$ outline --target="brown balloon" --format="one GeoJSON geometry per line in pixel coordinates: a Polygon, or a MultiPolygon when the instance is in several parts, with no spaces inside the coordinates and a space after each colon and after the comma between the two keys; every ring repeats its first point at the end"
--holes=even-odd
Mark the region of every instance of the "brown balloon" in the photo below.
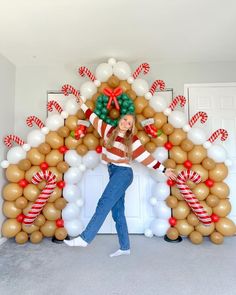
{"type": "Polygon", "coordinates": [[[137,96],[135,92],[136,91],[134,91],[130,89],[130,90],[127,91],[127,95],[133,100],[135,100],[137,96]]]}
{"type": "Polygon", "coordinates": [[[179,234],[176,228],[172,227],[171,227],[167,230],[167,234],[166,232],[168,238],[171,240],[176,240],[178,238],[179,234]]]}
{"type": "Polygon", "coordinates": [[[84,138],[83,139],[83,143],[86,147],[87,145],[88,150],[95,150],[96,148],[99,144],[99,140],[92,134],[86,134],[84,138]]]}
{"type": "Polygon", "coordinates": [[[190,233],[189,237],[190,241],[194,244],[201,244],[203,240],[203,238],[202,234],[197,231],[194,231],[190,233]]]}
{"type": "Polygon", "coordinates": [[[45,160],[48,164],[50,166],[57,166],[58,163],[62,161],[63,161],[63,154],[61,153],[57,150],[53,150],[46,156],[45,160]]]}
{"type": "Polygon", "coordinates": [[[79,144],[76,150],[77,152],[80,156],[84,156],[88,151],[88,149],[86,145],[82,144],[80,144],[80,146],[79,144]]]}
{"type": "Polygon", "coordinates": [[[20,169],[24,171],[27,171],[31,166],[31,162],[27,159],[24,159],[22,160],[18,163],[19,170],[20,169]]]}
{"type": "Polygon", "coordinates": [[[187,169],[181,164],[178,164],[177,166],[176,164],[175,170],[175,174],[177,175],[182,171],[187,169]]]}
{"type": "Polygon", "coordinates": [[[54,204],[52,203],[48,203],[44,206],[43,210],[43,214],[46,218],[48,220],[56,220],[60,218],[61,216],[61,211],[55,208],[54,204]]]}
{"type": "Polygon", "coordinates": [[[169,123],[165,123],[162,127],[162,131],[167,135],[169,135],[173,133],[174,131],[174,127],[169,123]]]}
{"type": "Polygon", "coordinates": [[[99,92],[103,94],[105,88],[109,88],[109,87],[108,83],[104,82],[102,82],[98,89],[99,92]]]}
{"type": "Polygon", "coordinates": [[[3,198],[8,201],[15,201],[18,197],[22,196],[23,190],[18,184],[14,183],[10,183],[6,185],[5,184],[3,191],[3,198]]]}
{"type": "Polygon", "coordinates": [[[6,170],[6,174],[5,174],[8,181],[17,183],[19,181],[24,178],[25,172],[20,169],[19,169],[17,165],[10,164],[6,170]]]}
{"type": "Polygon", "coordinates": [[[215,244],[222,244],[224,240],[223,234],[222,236],[219,232],[214,231],[216,232],[213,232],[210,236],[210,240],[215,244]]]}
{"type": "Polygon", "coordinates": [[[27,171],[26,171],[25,175],[25,179],[29,182],[31,182],[33,175],[38,172],[41,171],[40,167],[38,166],[33,166],[27,171]]]}
{"type": "Polygon", "coordinates": [[[21,224],[15,219],[7,219],[3,222],[2,229],[2,235],[7,238],[11,238],[15,237],[17,233],[21,231],[21,224]]]}
{"type": "Polygon", "coordinates": [[[45,224],[40,227],[40,231],[42,232],[45,237],[53,237],[55,233],[57,226],[56,228],[56,224],[55,221],[51,221],[47,220],[45,223],[45,224]]]}
{"type": "Polygon", "coordinates": [[[76,129],[78,120],[78,117],[74,115],[70,115],[70,117],[69,115],[65,122],[66,127],[70,129],[68,130],[72,130],[71,131],[76,129]]]}
{"type": "Polygon", "coordinates": [[[34,231],[30,236],[30,241],[34,244],[40,243],[41,242],[43,238],[43,234],[39,231],[34,231]]]}
{"type": "Polygon", "coordinates": [[[113,75],[108,79],[107,83],[109,86],[110,87],[114,88],[118,87],[118,86],[120,82],[120,80],[115,76],[113,75]]]}
{"type": "Polygon", "coordinates": [[[28,204],[28,200],[24,197],[23,196],[18,198],[15,200],[15,206],[20,209],[22,209],[26,208],[27,204],[28,204]]]}
{"type": "Polygon", "coordinates": [[[34,232],[39,230],[39,227],[34,224],[28,225],[22,224],[22,228],[26,233],[30,234],[34,232]]]}
{"type": "Polygon", "coordinates": [[[45,180],[41,181],[38,185],[37,183],[37,187],[39,190],[43,190],[46,184],[46,181],[45,180]]]}
{"type": "Polygon", "coordinates": [[[40,189],[39,191],[38,187],[33,184],[29,184],[24,188],[23,193],[26,199],[33,202],[36,201],[36,200],[40,193],[40,189]]]}
{"type": "Polygon", "coordinates": [[[182,150],[179,146],[173,146],[171,150],[170,151],[170,158],[174,160],[177,164],[183,164],[187,159],[187,153],[182,150]]]}
{"type": "Polygon", "coordinates": [[[172,186],[171,189],[171,194],[177,198],[179,200],[184,200],[178,188],[176,187],[178,186],[172,186]]]}
{"type": "Polygon", "coordinates": [[[213,207],[217,206],[220,200],[217,196],[213,195],[210,194],[206,199],[206,202],[209,207],[213,207]]]}
{"type": "Polygon", "coordinates": [[[188,236],[194,229],[194,227],[192,225],[188,224],[189,223],[185,220],[177,220],[177,222],[175,226],[178,231],[180,235],[184,236],[188,236]]]}
{"type": "Polygon", "coordinates": [[[142,114],[137,114],[136,117],[136,126],[137,130],[139,130],[143,131],[144,129],[142,125],[141,124],[142,121],[146,119],[142,114]]]}
{"type": "Polygon", "coordinates": [[[178,205],[178,199],[174,196],[171,195],[167,197],[165,201],[166,201],[167,206],[171,208],[176,208],[178,205]]]}
{"type": "Polygon", "coordinates": [[[166,168],[170,168],[175,169],[176,165],[175,161],[172,159],[168,159],[163,163],[166,168]]]}
{"type": "Polygon", "coordinates": [[[57,167],[57,170],[61,173],[65,173],[69,168],[69,166],[67,162],[63,161],[62,161],[58,163],[56,167],[57,167]]]}
{"type": "Polygon", "coordinates": [[[212,214],[212,208],[208,206],[206,202],[204,201],[200,201],[200,203],[203,207],[209,216],[212,214]]]}
{"type": "Polygon", "coordinates": [[[96,129],[93,130],[93,134],[96,138],[100,139],[101,138],[99,134],[96,129]]]}
{"type": "Polygon", "coordinates": [[[198,218],[197,217],[194,213],[190,213],[187,218],[187,222],[191,225],[194,226],[196,226],[200,223],[198,218]]]}
{"type": "Polygon", "coordinates": [[[203,183],[202,183],[195,185],[195,186],[192,190],[193,194],[194,193],[198,200],[205,200],[206,198],[209,194],[209,187],[208,187],[203,183]]]}
{"type": "Polygon", "coordinates": [[[41,154],[46,155],[51,151],[51,146],[47,143],[43,143],[39,145],[38,149],[41,154]]]}
{"type": "Polygon", "coordinates": [[[15,239],[16,243],[21,244],[23,244],[27,242],[28,240],[28,234],[26,232],[22,231],[20,231],[20,232],[16,234],[15,239]]]}
{"type": "Polygon", "coordinates": [[[165,116],[162,112],[158,112],[153,116],[154,120],[154,125],[159,129],[161,129],[164,124],[167,123],[167,116],[165,116]]]}
{"type": "Polygon", "coordinates": [[[221,199],[217,205],[213,208],[213,213],[217,214],[220,217],[224,217],[228,215],[231,211],[231,204],[228,199],[221,199]]]}
{"type": "Polygon", "coordinates": [[[35,225],[40,227],[41,226],[46,222],[46,219],[43,214],[39,214],[37,218],[35,219],[34,223],[35,225]]]}
{"type": "Polygon", "coordinates": [[[163,145],[167,142],[168,138],[167,140],[167,135],[163,133],[161,135],[155,138],[151,138],[151,141],[155,143],[156,145],[156,146],[160,147],[161,146],[165,146],[163,145]]]}
{"type": "Polygon", "coordinates": [[[94,94],[91,99],[95,102],[97,100],[98,96],[102,95],[101,94],[97,92],[97,93],[94,94]]]}
{"type": "Polygon", "coordinates": [[[64,240],[67,236],[67,232],[65,228],[57,228],[55,232],[55,236],[57,240],[64,240]]]}
{"type": "Polygon", "coordinates": [[[150,141],[150,138],[145,131],[138,131],[137,135],[142,144],[144,145],[150,141]]]}
{"type": "Polygon", "coordinates": [[[229,188],[227,184],[223,182],[216,182],[218,183],[214,183],[214,184],[210,189],[210,193],[217,196],[218,198],[223,199],[229,196],[229,188]]]}
{"type": "Polygon", "coordinates": [[[74,150],[82,143],[82,139],[77,140],[70,136],[68,136],[65,140],[65,144],[68,149],[72,149],[74,150]]]}
{"type": "Polygon", "coordinates": [[[52,172],[54,174],[55,174],[57,182],[58,181],[62,180],[62,173],[59,172],[56,167],[49,167],[48,170],[52,172]]]}
{"type": "Polygon", "coordinates": [[[66,206],[67,202],[64,198],[58,198],[55,202],[54,204],[55,208],[59,210],[63,210],[66,206]]]}
{"type": "Polygon", "coordinates": [[[127,81],[123,80],[124,81],[120,81],[119,87],[121,87],[123,91],[123,93],[124,93],[131,89],[131,86],[127,81]]]}
{"type": "Polygon", "coordinates": [[[228,175],[228,169],[226,165],[222,163],[217,163],[214,168],[209,171],[209,178],[216,182],[219,182],[224,180],[228,175]]]}
{"type": "Polygon", "coordinates": [[[95,109],[95,105],[93,100],[89,99],[88,99],[85,104],[86,104],[88,108],[89,108],[93,111],[95,109]]]}
{"type": "Polygon", "coordinates": [[[28,202],[27,206],[23,209],[23,214],[26,215],[27,215],[30,210],[31,209],[33,204],[35,203],[33,202],[28,202]]]}
{"type": "Polygon", "coordinates": [[[60,188],[56,187],[55,186],[54,190],[50,196],[48,200],[48,202],[52,202],[52,203],[56,201],[57,199],[61,197],[62,193],[62,190],[60,188]]]}
{"type": "Polygon", "coordinates": [[[196,164],[192,166],[191,170],[192,170],[196,172],[201,176],[201,181],[203,182],[207,180],[208,178],[208,171],[205,169],[199,164],[196,164]]]}
{"type": "Polygon", "coordinates": [[[169,141],[174,145],[176,146],[180,145],[181,142],[185,139],[186,139],[186,132],[183,131],[182,128],[176,128],[169,137],[169,141]]]}
{"type": "Polygon", "coordinates": [[[211,158],[206,158],[202,161],[202,165],[205,169],[210,170],[214,169],[216,164],[211,158]]]}
{"type": "Polygon", "coordinates": [[[8,218],[16,218],[22,211],[22,210],[16,207],[14,202],[12,201],[5,201],[3,202],[3,206],[2,210],[4,215],[8,218]]]}
{"type": "Polygon", "coordinates": [[[220,218],[220,219],[216,224],[216,230],[224,236],[230,236],[235,235],[236,231],[236,227],[232,220],[226,217],[222,218],[220,218]]]}
{"type": "Polygon", "coordinates": [[[148,106],[148,101],[143,97],[137,97],[134,101],[135,110],[136,114],[141,114],[146,106],[148,106]]]}
{"type": "Polygon", "coordinates": [[[188,153],[188,161],[189,159],[192,163],[193,164],[199,164],[206,158],[207,154],[207,153],[206,149],[199,145],[195,145],[197,146],[194,146],[192,150],[189,152],[188,153]]]}
{"type": "Polygon", "coordinates": [[[188,215],[190,212],[190,208],[186,202],[184,201],[179,201],[176,207],[174,208],[173,209],[173,217],[175,217],[177,219],[185,219],[188,215]]]}
{"type": "Polygon", "coordinates": [[[144,117],[149,118],[153,117],[155,113],[155,111],[152,107],[148,106],[146,106],[143,111],[142,114],[143,112],[144,117]]]}
{"type": "Polygon", "coordinates": [[[69,128],[65,126],[63,126],[59,128],[57,132],[60,137],[64,138],[69,136],[70,132],[69,128]]]}
{"type": "Polygon", "coordinates": [[[188,152],[189,152],[193,149],[194,145],[189,139],[185,139],[181,142],[180,146],[183,151],[188,152]]]}
{"type": "Polygon", "coordinates": [[[79,117],[77,118],[82,120],[86,119],[86,117],[82,109],[79,109],[76,114],[76,116],[79,117]]]}
{"type": "Polygon", "coordinates": [[[194,228],[204,236],[208,236],[214,232],[215,228],[215,224],[213,223],[212,223],[209,225],[205,226],[204,224],[200,223],[198,224],[200,225],[198,225],[194,228]]]}
{"type": "Polygon", "coordinates": [[[50,131],[46,136],[46,143],[48,143],[50,145],[52,149],[58,149],[59,147],[64,145],[64,141],[63,137],[59,136],[59,134],[55,131],[50,131]]]}
{"type": "Polygon", "coordinates": [[[149,143],[146,143],[145,148],[149,153],[153,153],[155,151],[156,147],[155,143],[151,142],[147,142],[149,143]]]}
{"type": "Polygon", "coordinates": [[[31,148],[30,151],[27,152],[27,157],[30,161],[32,165],[39,165],[43,162],[45,161],[45,155],[41,154],[38,150],[37,148],[31,148]]]}

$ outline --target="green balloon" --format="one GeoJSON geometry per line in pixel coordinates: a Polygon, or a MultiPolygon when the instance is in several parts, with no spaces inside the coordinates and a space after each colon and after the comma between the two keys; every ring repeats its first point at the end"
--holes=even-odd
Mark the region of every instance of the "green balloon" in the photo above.
{"type": "Polygon", "coordinates": [[[102,102],[103,100],[103,95],[100,95],[97,99],[96,103],[97,102],[102,102]]]}
{"type": "Polygon", "coordinates": [[[105,107],[103,107],[101,111],[101,113],[107,115],[108,113],[108,109],[105,107]]]}
{"type": "Polygon", "coordinates": [[[123,95],[122,93],[122,96],[123,100],[127,100],[130,99],[128,95],[124,93],[123,95]]]}
{"type": "Polygon", "coordinates": [[[129,112],[133,113],[135,109],[136,108],[132,105],[128,108],[128,112],[129,112]]]}
{"type": "Polygon", "coordinates": [[[122,105],[125,109],[126,108],[129,106],[129,102],[128,101],[124,101],[122,105]]]}
{"type": "Polygon", "coordinates": [[[118,102],[120,106],[122,105],[123,101],[122,99],[118,99],[118,102]]]}
{"type": "Polygon", "coordinates": [[[102,102],[97,102],[96,104],[96,108],[100,110],[104,107],[103,106],[102,102]]]}
{"type": "Polygon", "coordinates": [[[109,99],[108,98],[106,95],[103,95],[103,102],[106,103],[107,103],[109,99]]]}
{"type": "Polygon", "coordinates": [[[101,111],[97,109],[95,109],[94,113],[98,116],[102,115],[101,114],[101,111]]]}
{"type": "Polygon", "coordinates": [[[104,120],[106,119],[106,115],[105,114],[101,114],[100,117],[103,121],[104,120]]]}
{"type": "Polygon", "coordinates": [[[127,108],[122,108],[121,113],[122,114],[126,114],[128,110],[127,108]]]}

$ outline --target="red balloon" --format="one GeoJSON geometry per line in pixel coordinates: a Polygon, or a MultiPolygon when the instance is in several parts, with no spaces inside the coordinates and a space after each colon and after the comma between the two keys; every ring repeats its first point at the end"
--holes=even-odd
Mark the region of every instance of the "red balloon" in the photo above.
{"type": "Polygon", "coordinates": [[[66,146],[60,146],[62,147],[58,147],[60,148],[58,149],[60,153],[64,154],[65,153],[69,150],[68,149],[66,146]]]}
{"type": "Polygon", "coordinates": [[[56,222],[56,226],[59,227],[64,227],[64,220],[62,219],[57,219],[56,222]]]}
{"type": "Polygon", "coordinates": [[[21,179],[18,183],[19,186],[23,188],[24,188],[30,183],[25,179],[21,179]]]}
{"type": "Polygon", "coordinates": [[[217,214],[213,213],[211,216],[212,223],[213,222],[218,222],[220,218],[219,217],[217,214]]]}
{"type": "Polygon", "coordinates": [[[192,162],[188,160],[187,159],[184,163],[184,167],[188,169],[190,169],[192,166],[192,162]]]}
{"type": "Polygon", "coordinates": [[[47,170],[49,166],[47,162],[42,162],[40,165],[40,169],[43,171],[47,170]]]}
{"type": "Polygon", "coordinates": [[[170,222],[168,223],[172,226],[175,226],[177,222],[176,218],[172,217],[170,217],[168,221],[170,222]]]}
{"type": "Polygon", "coordinates": [[[204,183],[207,185],[205,186],[212,187],[214,185],[214,181],[208,178],[204,183]]]}
{"type": "Polygon", "coordinates": [[[96,152],[98,153],[102,153],[102,145],[101,147],[100,145],[96,147],[96,152]]]}
{"type": "Polygon", "coordinates": [[[167,150],[172,150],[170,149],[174,146],[173,145],[172,143],[168,141],[168,142],[165,143],[164,146],[167,150]]]}
{"type": "Polygon", "coordinates": [[[16,219],[19,223],[22,223],[25,217],[25,215],[21,213],[21,214],[18,215],[16,219]]]}
{"type": "Polygon", "coordinates": [[[62,180],[57,182],[57,187],[61,189],[65,187],[65,181],[62,180]]]}
{"type": "Polygon", "coordinates": [[[176,182],[174,180],[170,179],[167,180],[167,185],[172,186],[174,186],[176,182]]]}

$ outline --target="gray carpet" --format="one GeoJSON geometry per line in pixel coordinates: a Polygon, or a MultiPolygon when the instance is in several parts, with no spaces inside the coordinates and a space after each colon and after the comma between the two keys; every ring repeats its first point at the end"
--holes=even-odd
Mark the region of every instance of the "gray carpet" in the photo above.
{"type": "Polygon", "coordinates": [[[34,245],[30,243],[23,245],[17,245],[14,241],[10,240],[0,246],[0,295],[7,295],[17,294],[26,295],[59,295],[68,294],[89,295],[93,294],[106,295],[165,295],[236,295],[236,237],[226,239],[223,245],[218,246],[213,244],[206,239],[203,244],[197,246],[186,240],[178,244],[170,244],[159,238],[148,239],[142,235],[130,235],[132,255],[120,257],[110,258],[108,254],[117,249],[117,235],[98,235],[88,248],[71,247],[59,244],[55,244],[46,239],[40,245],[34,245]]]}

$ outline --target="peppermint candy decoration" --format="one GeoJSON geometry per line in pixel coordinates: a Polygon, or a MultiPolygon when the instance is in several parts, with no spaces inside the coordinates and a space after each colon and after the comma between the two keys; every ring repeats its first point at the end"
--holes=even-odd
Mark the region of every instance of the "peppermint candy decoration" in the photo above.
{"type": "Polygon", "coordinates": [[[178,103],[179,103],[182,108],[184,106],[186,102],[186,98],[184,96],[180,95],[176,97],[175,97],[171,104],[170,104],[168,108],[169,108],[173,111],[176,107],[178,103]]]}
{"type": "Polygon", "coordinates": [[[208,117],[207,113],[205,112],[198,112],[190,119],[189,124],[189,126],[192,127],[198,120],[200,117],[200,122],[203,124],[207,121],[208,117]]]}
{"type": "Polygon", "coordinates": [[[209,138],[208,141],[212,143],[213,143],[219,136],[221,141],[225,141],[228,137],[228,132],[224,129],[220,129],[216,130],[209,138]]]}
{"type": "Polygon", "coordinates": [[[142,63],[134,72],[132,75],[133,78],[135,79],[139,76],[142,71],[145,76],[149,71],[150,69],[150,65],[147,63],[142,63]]]}
{"type": "Polygon", "coordinates": [[[68,84],[66,84],[62,86],[61,90],[65,96],[68,96],[70,93],[74,95],[77,99],[77,102],[80,95],[80,92],[77,90],[72,86],[68,84]]]}
{"type": "Polygon", "coordinates": [[[59,104],[59,103],[54,100],[52,100],[48,102],[47,106],[47,110],[51,112],[53,111],[53,108],[54,106],[56,110],[60,113],[62,113],[63,109],[62,108],[59,104]]]}
{"type": "Polygon", "coordinates": [[[151,94],[152,96],[158,87],[162,92],[165,88],[165,82],[162,80],[155,80],[151,86],[151,87],[149,91],[151,94]]]}
{"type": "Polygon", "coordinates": [[[37,117],[35,116],[29,116],[28,118],[27,116],[26,122],[29,127],[33,127],[33,123],[34,123],[41,129],[45,127],[44,123],[37,117]]]}
{"type": "Polygon", "coordinates": [[[80,76],[85,77],[83,76],[87,76],[90,80],[94,82],[96,79],[94,74],[92,74],[92,73],[87,67],[83,66],[81,67],[80,67],[78,71],[80,76]]]}
{"type": "Polygon", "coordinates": [[[8,148],[9,146],[9,148],[13,146],[12,143],[12,141],[16,143],[21,146],[25,144],[25,142],[19,137],[15,135],[11,134],[7,136],[4,139],[4,143],[8,148]]]}

